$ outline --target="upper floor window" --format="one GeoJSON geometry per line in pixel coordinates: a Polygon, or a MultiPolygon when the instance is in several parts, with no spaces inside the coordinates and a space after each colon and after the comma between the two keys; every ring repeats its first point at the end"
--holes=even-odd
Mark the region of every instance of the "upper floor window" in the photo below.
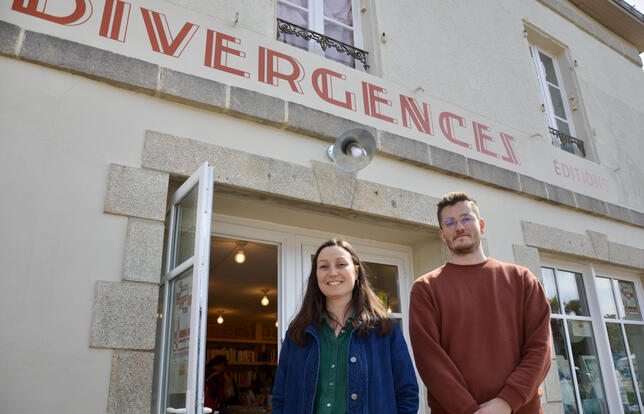
{"type": "Polygon", "coordinates": [[[348,66],[361,69],[368,69],[366,57],[367,52],[361,50],[362,40],[359,13],[354,12],[359,9],[359,0],[278,0],[277,7],[278,26],[277,31],[278,38],[284,42],[340,62],[348,66]]]}
{"type": "MultiPolygon", "coordinates": [[[[585,157],[585,150],[583,141],[575,137],[576,135],[572,120],[571,110],[562,79],[562,76],[555,56],[548,53],[535,45],[531,44],[529,47],[540,88],[542,103],[542,109],[546,113],[552,141],[553,145],[574,154],[585,157]]],[[[576,105],[573,98],[571,104],[576,105]]]]}

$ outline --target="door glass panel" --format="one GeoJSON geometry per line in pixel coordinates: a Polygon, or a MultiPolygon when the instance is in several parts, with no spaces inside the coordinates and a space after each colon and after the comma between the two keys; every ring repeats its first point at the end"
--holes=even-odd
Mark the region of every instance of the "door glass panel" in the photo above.
{"type": "Polygon", "coordinates": [[[630,367],[620,325],[616,323],[606,323],[607,330],[614,364],[622,402],[625,413],[639,413],[640,411],[634,386],[630,367]]]}
{"type": "Polygon", "coordinates": [[[546,77],[547,82],[551,83],[554,85],[559,86],[557,79],[553,60],[549,57],[540,52],[539,51],[539,56],[541,61],[542,61],[546,77]]]}
{"type": "Polygon", "coordinates": [[[570,362],[568,356],[565,339],[565,334],[562,320],[558,319],[551,319],[551,326],[553,338],[553,351],[555,355],[559,374],[559,381],[562,392],[564,411],[567,414],[576,414],[578,411],[575,400],[574,386],[570,362]]]}
{"type": "Polygon", "coordinates": [[[195,244],[195,231],[198,190],[196,185],[177,206],[176,219],[176,237],[175,254],[176,260],[173,264],[173,267],[182,263],[189,258],[193,256],[195,244]]]}
{"type": "Polygon", "coordinates": [[[639,373],[639,365],[644,363],[644,326],[640,325],[632,325],[626,324],[624,326],[630,351],[633,368],[635,372],[635,377],[637,378],[638,388],[640,392],[640,396],[644,394],[644,385],[642,381],[642,376],[644,373],[639,373]]]}
{"type": "Polygon", "coordinates": [[[610,279],[602,277],[597,277],[596,280],[597,292],[601,310],[603,317],[608,318],[617,318],[617,310],[612,290],[611,285],[610,279]]]}
{"type": "Polygon", "coordinates": [[[631,320],[642,320],[642,316],[639,307],[634,283],[632,282],[620,280],[612,280],[617,294],[621,299],[618,303],[619,310],[621,318],[631,320]]]}
{"type": "Polygon", "coordinates": [[[560,308],[555,281],[554,270],[549,268],[542,268],[543,283],[547,298],[550,304],[551,309],[551,313],[559,314],[562,313],[560,308]]]}
{"type": "Polygon", "coordinates": [[[569,315],[585,316],[589,316],[588,308],[584,292],[583,280],[581,274],[565,271],[557,270],[557,280],[559,293],[565,313],[569,315]]]}
{"type": "Polygon", "coordinates": [[[556,118],[556,129],[568,135],[571,135],[570,127],[568,123],[560,119],[556,118]]]}
{"type": "MultiPolygon", "coordinates": [[[[353,46],[353,31],[344,27],[338,25],[331,22],[326,21],[324,27],[324,34],[328,37],[353,46]]],[[[325,50],[325,55],[326,57],[350,66],[353,66],[353,57],[346,53],[340,52],[334,47],[330,47],[325,50]]]]}
{"type": "Polygon", "coordinates": [[[325,17],[335,20],[347,25],[352,26],[352,9],[351,0],[324,0],[324,13],[325,17]]]}
{"type": "Polygon", "coordinates": [[[578,386],[584,413],[609,413],[607,406],[597,354],[591,322],[587,321],[571,320],[567,320],[568,328],[578,386]]]}
{"type": "Polygon", "coordinates": [[[389,265],[370,262],[364,262],[367,268],[369,280],[374,290],[383,302],[383,303],[390,311],[390,313],[400,313],[401,309],[399,291],[399,284],[398,267],[394,265],[389,265]]]}
{"type": "Polygon", "coordinates": [[[193,272],[191,268],[171,281],[171,300],[169,312],[171,319],[170,327],[166,340],[169,346],[168,360],[166,364],[167,380],[167,407],[185,407],[188,373],[188,365],[190,330],[190,311],[192,296],[192,280],[193,272]]]}

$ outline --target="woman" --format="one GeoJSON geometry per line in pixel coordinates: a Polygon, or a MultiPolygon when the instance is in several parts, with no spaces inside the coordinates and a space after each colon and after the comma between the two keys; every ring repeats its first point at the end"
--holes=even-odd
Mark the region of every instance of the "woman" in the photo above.
{"type": "Polygon", "coordinates": [[[416,413],[418,409],[418,387],[413,366],[399,326],[389,317],[382,303],[372,290],[363,265],[352,247],[346,241],[333,239],[322,244],[315,253],[306,293],[300,311],[291,323],[281,350],[272,397],[272,414],[355,413],[416,413]]]}

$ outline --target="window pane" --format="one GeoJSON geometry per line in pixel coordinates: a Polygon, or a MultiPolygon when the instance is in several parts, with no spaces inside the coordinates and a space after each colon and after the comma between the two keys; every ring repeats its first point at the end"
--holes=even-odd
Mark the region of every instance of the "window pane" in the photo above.
{"type": "Polygon", "coordinates": [[[603,317],[608,318],[617,318],[617,310],[612,290],[611,285],[610,279],[602,277],[597,277],[596,280],[597,292],[601,310],[603,317]]]}
{"type": "MultiPolygon", "coordinates": [[[[349,45],[353,45],[353,31],[332,23],[330,22],[325,22],[325,35],[329,37],[349,45]]],[[[325,52],[326,57],[342,63],[352,67],[353,67],[354,58],[344,52],[340,52],[334,47],[328,47],[325,52]]]]}
{"type": "MultiPolygon", "coordinates": [[[[571,135],[570,127],[568,123],[558,118],[556,118],[556,129],[568,135],[571,135]]],[[[570,144],[567,145],[572,148],[570,144]]],[[[567,151],[571,152],[573,151],[569,150],[567,151]]]]}
{"type": "MultiPolygon", "coordinates": [[[[309,28],[308,19],[308,12],[278,2],[277,15],[281,19],[305,28],[309,28]]],[[[283,42],[300,48],[308,51],[308,42],[304,39],[295,35],[280,33],[280,38],[283,42]]]]}
{"type": "Polygon", "coordinates": [[[557,79],[553,60],[549,57],[540,52],[539,51],[539,56],[544,68],[546,75],[546,81],[555,85],[559,86],[557,79]]]}
{"type": "Polygon", "coordinates": [[[549,268],[541,268],[542,274],[544,287],[551,309],[551,313],[561,314],[560,303],[558,298],[556,286],[555,281],[554,270],[549,268]]]}
{"type": "Polygon", "coordinates": [[[567,119],[562,96],[560,89],[551,85],[548,86],[554,113],[556,116],[565,120],[567,119]]]}
{"type": "Polygon", "coordinates": [[[557,270],[556,275],[558,290],[565,313],[570,315],[585,316],[589,316],[589,313],[581,274],[565,271],[557,270]]]}
{"type": "MultiPolygon", "coordinates": [[[[639,413],[640,411],[634,386],[631,372],[624,343],[620,324],[616,323],[606,323],[609,340],[618,383],[620,391],[621,398],[625,413],[639,413]]],[[[605,280],[609,279],[601,278],[605,280]]]]}
{"type": "Polygon", "coordinates": [[[190,331],[190,313],[192,282],[192,268],[186,271],[171,281],[170,327],[166,341],[169,347],[168,358],[166,362],[167,382],[166,396],[167,407],[180,408],[185,407],[186,399],[190,331]]]}
{"type": "Polygon", "coordinates": [[[198,186],[195,186],[179,203],[175,208],[177,209],[176,214],[175,236],[176,238],[175,254],[173,256],[176,258],[173,264],[173,268],[187,260],[194,255],[196,222],[196,215],[198,192],[198,186]]]}
{"type": "Polygon", "coordinates": [[[637,377],[638,388],[641,396],[644,394],[644,386],[642,376],[644,373],[639,373],[639,365],[644,363],[644,326],[638,325],[630,325],[624,325],[629,348],[631,355],[631,359],[636,379],[637,377]]]}
{"type": "Polygon", "coordinates": [[[629,320],[642,320],[642,316],[639,307],[634,283],[633,282],[618,280],[612,280],[617,294],[622,300],[618,302],[620,317],[629,320]]]}
{"type": "Polygon", "coordinates": [[[574,384],[571,371],[571,367],[566,346],[565,333],[562,320],[558,319],[551,319],[551,327],[553,338],[553,346],[559,374],[559,381],[562,392],[564,411],[567,414],[574,414],[578,413],[574,389],[574,384]]]}
{"type": "Polygon", "coordinates": [[[324,16],[347,25],[352,26],[352,13],[351,0],[324,0],[324,16]]]}
{"type": "Polygon", "coordinates": [[[308,0],[280,0],[280,3],[284,2],[285,3],[289,3],[298,5],[305,8],[308,8],[308,0]]]}
{"type": "Polygon", "coordinates": [[[390,308],[392,313],[400,313],[401,309],[399,291],[398,270],[397,266],[381,264],[369,262],[365,262],[369,280],[375,292],[381,299],[386,307],[390,308]]]}
{"type": "Polygon", "coordinates": [[[586,413],[609,413],[607,406],[600,368],[599,366],[591,322],[587,321],[567,320],[568,326],[570,343],[572,350],[575,369],[583,410],[586,413]]]}

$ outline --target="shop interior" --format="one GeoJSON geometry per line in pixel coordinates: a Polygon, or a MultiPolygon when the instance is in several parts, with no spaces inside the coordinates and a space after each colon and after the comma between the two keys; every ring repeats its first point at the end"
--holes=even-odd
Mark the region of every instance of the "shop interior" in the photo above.
{"type": "Polygon", "coordinates": [[[260,242],[213,236],[211,240],[211,247],[207,329],[205,391],[215,408],[227,412],[265,412],[270,406],[270,396],[273,378],[277,364],[277,304],[278,246],[260,242]]]}

